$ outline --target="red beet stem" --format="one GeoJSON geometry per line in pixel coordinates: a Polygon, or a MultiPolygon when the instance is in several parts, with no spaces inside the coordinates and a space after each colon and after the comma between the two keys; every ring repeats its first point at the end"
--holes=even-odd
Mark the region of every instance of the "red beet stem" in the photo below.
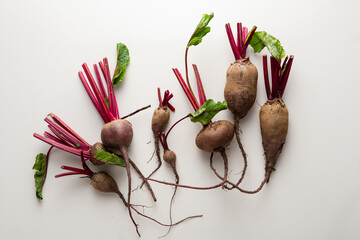
{"type": "Polygon", "coordinates": [[[206,97],[202,82],[200,76],[198,69],[196,65],[197,64],[193,64],[193,67],[196,79],[198,91],[200,105],[202,106],[206,101],[206,97]]]}
{"type": "Polygon", "coordinates": [[[165,106],[169,107],[171,111],[175,111],[175,108],[169,103],[170,99],[174,98],[173,97],[173,94],[168,91],[170,90],[166,90],[164,94],[164,98],[162,100],[160,90],[158,87],[158,94],[160,105],[158,106],[162,107],[166,107],[165,106]]]}
{"type": "Polygon", "coordinates": [[[267,55],[264,55],[263,58],[263,67],[264,75],[265,87],[268,101],[269,100],[272,98],[270,88],[270,84],[268,74],[267,57],[267,55]]]}
{"type": "Polygon", "coordinates": [[[170,109],[170,110],[174,112],[175,111],[175,107],[173,107],[168,101],[168,106],[170,109]]]}
{"type": "Polygon", "coordinates": [[[178,80],[186,95],[191,104],[195,111],[197,111],[200,107],[196,99],[193,94],[192,95],[188,87],[182,77],[178,69],[174,68],[173,67],[173,71],[178,80]]]}
{"type": "Polygon", "coordinates": [[[164,106],[162,104],[162,100],[160,88],[158,86],[157,90],[159,102],[159,107],[160,107],[164,106]]]}
{"type": "Polygon", "coordinates": [[[247,36],[244,40],[244,47],[246,50],[248,46],[257,28],[255,25],[250,31],[248,35],[247,33],[247,36]]]}
{"type": "Polygon", "coordinates": [[[243,26],[242,28],[242,23],[240,22],[241,23],[237,23],[237,34],[238,44],[237,42],[238,46],[238,51],[241,57],[241,58],[245,58],[244,53],[244,48],[243,44],[244,40],[243,41],[244,37],[242,32],[243,26]]]}
{"type": "Polygon", "coordinates": [[[48,118],[45,118],[45,122],[46,122],[51,125],[51,126],[55,128],[56,132],[57,131],[65,137],[65,140],[69,141],[71,144],[76,145],[78,144],[80,148],[84,150],[88,150],[89,148],[89,146],[80,141],[70,133],[69,133],[64,129],[60,126],[48,118]]]}
{"type": "Polygon", "coordinates": [[[171,99],[173,98],[173,94],[171,93],[170,93],[167,99],[167,102],[171,99]]]}
{"type": "Polygon", "coordinates": [[[243,43],[244,43],[248,35],[248,28],[247,27],[243,27],[242,32],[243,39],[243,43]]]}
{"type": "Polygon", "coordinates": [[[286,86],[289,76],[292,64],[294,57],[295,56],[291,55],[289,60],[287,64],[286,63],[286,67],[285,71],[282,76],[280,89],[280,93],[281,97],[282,97],[285,90],[286,86]]]}
{"type": "MultiPolygon", "coordinates": [[[[68,146],[64,144],[62,144],[49,138],[47,138],[39,134],[35,133],[34,132],[33,136],[46,143],[60,149],[76,155],[80,156],[82,150],[78,149],[77,148],[68,146]]],[[[83,151],[84,155],[91,157],[90,156],[90,151],[83,151]]]]}
{"type": "Polygon", "coordinates": [[[66,143],[65,142],[59,139],[48,132],[45,131],[43,135],[45,136],[43,137],[49,138],[62,144],[66,143]]]}
{"type": "MultiPolygon", "coordinates": [[[[91,86],[97,100],[101,108],[103,113],[106,115],[110,122],[116,119],[113,115],[109,110],[105,103],[104,99],[102,98],[99,90],[95,83],[94,79],[86,63],[85,62],[82,66],[85,73],[91,86]]],[[[109,92],[109,96],[110,98],[110,94],[109,92]]]]}
{"type": "Polygon", "coordinates": [[[120,117],[119,115],[117,103],[113,89],[112,82],[109,74],[107,74],[107,70],[110,73],[110,72],[111,71],[106,69],[109,68],[109,67],[108,63],[106,68],[103,62],[107,62],[107,58],[104,58],[103,61],[99,61],[99,65],[106,83],[108,94],[109,95],[108,99],[109,103],[109,107],[113,104],[115,105],[113,115],[116,119],[119,119],[120,117]]]}
{"type": "Polygon", "coordinates": [[[278,91],[279,75],[279,71],[281,71],[280,67],[280,63],[272,56],[270,58],[272,73],[272,99],[278,97],[278,91]]]}
{"type": "Polygon", "coordinates": [[[105,66],[106,74],[108,80],[107,81],[109,85],[109,90],[111,94],[111,96],[108,96],[111,98],[110,107],[111,111],[116,118],[119,119],[119,116],[117,102],[115,97],[115,93],[114,92],[110,75],[110,72],[108,60],[109,59],[105,58],[103,60],[105,66]]]}
{"type": "Polygon", "coordinates": [[[94,69],[96,78],[98,83],[99,88],[102,96],[102,98],[108,98],[107,94],[106,94],[105,90],[100,74],[99,70],[96,64],[93,64],[94,69]]]}
{"type": "Polygon", "coordinates": [[[82,83],[85,88],[85,89],[93,104],[97,110],[104,122],[108,122],[110,121],[103,110],[102,109],[100,105],[97,101],[85,78],[85,77],[82,72],[79,72],[78,74],[82,83]]]}
{"type": "Polygon", "coordinates": [[[49,125],[48,126],[48,127],[55,135],[62,143],[63,144],[64,144],[70,147],[75,147],[74,144],[73,144],[69,141],[54,128],[53,126],[49,125]]]}
{"type": "Polygon", "coordinates": [[[167,105],[167,100],[169,93],[169,92],[167,89],[164,94],[164,99],[163,97],[162,105],[165,106],[167,105]]]}
{"type": "MultiPolygon", "coordinates": [[[[165,134],[161,133],[159,133],[158,136],[160,142],[164,150],[164,151],[169,150],[167,142],[165,136],[165,134]]],[[[150,175],[149,176],[150,178],[150,175]]]]}
{"type": "Polygon", "coordinates": [[[57,123],[68,132],[78,139],[80,141],[90,148],[92,146],[88,143],[82,138],[73,130],[67,125],[56,115],[52,113],[48,114],[53,118],[56,123],[57,123]]]}
{"type": "Polygon", "coordinates": [[[172,129],[179,123],[185,119],[189,117],[189,115],[186,115],[186,116],[182,118],[173,124],[168,131],[165,136],[165,140],[167,140],[167,138],[172,129]]]}
{"type": "MultiPolygon", "coordinates": [[[[188,70],[188,59],[187,61],[188,55],[188,49],[190,48],[186,47],[185,56],[185,64],[186,80],[189,91],[191,94],[195,99],[195,102],[197,102],[196,98],[194,97],[194,93],[193,92],[189,81],[188,70]]],[[[190,39],[192,38],[195,32],[194,32],[190,39]]],[[[190,43],[190,40],[189,41],[190,43]]]]}
{"type": "Polygon", "coordinates": [[[64,176],[77,175],[88,175],[84,173],[72,172],[66,172],[68,173],[64,173],[55,175],[55,178],[64,177],[64,176]]]}
{"type": "Polygon", "coordinates": [[[238,49],[236,45],[232,31],[229,23],[225,24],[225,26],[226,30],[230,45],[232,49],[234,56],[236,60],[241,59],[241,57],[238,49]]]}
{"type": "Polygon", "coordinates": [[[65,170],[67,170],[71,171],[71,172],[59,174],[55,176],[55,178],[71,175],[79,175],[79,174],[83,175],[92,176],[93,174],[93,173],[90,169],[88,170],[77,168],[72,167],[68,166],[62,166],[61,168],[65,170]]]}

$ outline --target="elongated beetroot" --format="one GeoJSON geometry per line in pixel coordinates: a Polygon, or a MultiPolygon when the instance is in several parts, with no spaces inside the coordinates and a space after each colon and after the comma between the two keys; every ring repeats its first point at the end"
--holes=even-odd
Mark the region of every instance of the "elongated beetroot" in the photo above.
{"type": "Polygon", "coordinates": [[[286,57],[282,65],[280,59],[276,59],[274,56],[270,56],[271,64],[272,87],[270,91],[270,86],[267,65],[267,56],[263,56],[263,61],[265,85],[268,100],[261,108],[259,113],[263,147],[266,160],[265,169],[265,179],[267,183],[279,157],[286,139],[288,128],[288,110],[283,101],[282,98],[288,79],[294,57],[291,54],[290,58],[286,57]]]}
{"type": "Polygon", "coordinates": [[[267,178],[270,178],[270,175],[274,168],[277,160],[285,143],[285,141],[288,129],[288,110],[287,108],[281,99],[268,100],[261,108],[260,113],[260,122],[263,146],[266,159],[266,164],[265,169],[267,178]]]}

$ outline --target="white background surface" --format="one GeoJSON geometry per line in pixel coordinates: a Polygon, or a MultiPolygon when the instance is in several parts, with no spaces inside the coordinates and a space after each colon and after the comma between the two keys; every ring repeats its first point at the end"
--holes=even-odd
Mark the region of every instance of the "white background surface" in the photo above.
{"type": "MultiPolygon", "coordinates": [[[[1,141],[0,148],[1,158],[0,239],[138,239],[125,207],[115,195],[98,193],[89,185],[89,181],[75,176],[55,179],[54,175],[62,172],[60,165],[80,166],[78,158],[58,150],[52,152],[47,181],[43,190],[44,200],[39,202],[35,196],[32,166],[37,153],[47,151],[48,146],[32,137],[33,132],[42,133],[47,129],[43,118],[50,112],[54,112],[90,143],[98,142],[102,121],[85,92],[77,76],[83,62],[91,65],[106,56],[114,69],[117,42],[124,42],[130,49],[131,61],[125,80],[115,90],[122,116],[148,104],[157,105],[156,87],[172,90],[175,96],[172,101],[177,110],[171,117],[172,123],[192,110],[170,68],[177,66],[184,75],[184,52],[187,41],[203,13],[215,12],[215,16],[209,25],[213,28],[200,46],[190,48],[189,63],[197,63],[208,97],[223,101],[226,68],[234,61],[223,24],[230,22],[234,28],[239,21],[250,28],[255,25],[279,38],[288,54],[296,55],[284,98],[291,114],[288,138],[269,184],[258,194],[251,196],[235,191],[199,191],[179,189],[173,209],[175,221],[193,214],[204,214],[204,218],[192,220],[175,227],[165,239],[327,239],[360,239],[360,162],[359,139],[360,131],[359,96],[360,84],[359,77],[360,1],[225,1],[77,1],[0,1],[0,67],[1,71],[0,104],[1,120],[0,131],[1,141]]],[[[187,121],[175,128],[169,138],[170,147],[177,153],[181,183],[207,187],[218,182],[209,167],[209,154],[201,152],[195,146],[194,139],[201,126],[187,121]]],[[[242,187],[255,190],[263,179],[264,165],[258,116],[259,108],[266,101],[261,64],[261,55],[255,55],[249,47],[248,54],[259,71],[259,79],[257,103],[241,123],[243,144],[249,156],[248,171],[242,187]]],[[[129,118],[134,127],[134,138],[129,154],[146,174],[150,173],[155,166],[155,160],[147,164],[153,150],[150,124],[153,108],[129,118]]],[[[171,187],[152,184],[159,200],[154,206],[145,188],[133,193],[133,202],[153,206],[145,212],[164,222],[168,222],[168,205],[172,191],[171,187]]],[[[156,239],[168,230],[136,215],[144,239],[156,239]]],[[[230,158],[231,179],[237,179],[243,164],[235,139],[227,150],[230,158]]],[[[125,169],[107,168],[115,177],[123,193],[127,191],[125,169]]],[[[164,165],[155,178],[173,181],[171,169],[164,165]]],[[[233,120],[229,111],[219,113],[215,118],[233,120]]],[[[217,155],[219,170],[222,161],[217,155]]],[[[134,176],[135,186],[140,181],[134,176]]]]}

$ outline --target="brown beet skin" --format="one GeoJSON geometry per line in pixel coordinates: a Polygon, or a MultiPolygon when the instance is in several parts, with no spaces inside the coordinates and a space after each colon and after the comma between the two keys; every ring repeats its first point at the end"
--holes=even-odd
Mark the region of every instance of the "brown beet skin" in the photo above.
{"type": "Polygon", "coordinates": [[[260,114],[260,123],[262,138],[262,142],[265,156],[266,160],[266,164],[265,169],[267,177],[269,178],[272,171],[280,154],[282,149],[285,142],[288,129],[288,110],[284,103],[281,99],[277,99],[268,101],[261,107],[260,114]]]}
{"type": "Polygon", "coordinates": [[[175,166],[176,162],[176,155],[173,151],[169,150],[166,150],[163,156],[164,161],[171,165],[171,166],[175,166]]]}
{"type": "Polygon", "coordinates": [[[230,144],[234,136],[234,127],[232,123],[226,120],[222,120],[213,123],[203,128],[198,134],[195,141],[198,148],[204,151],[209,152],[213,152],[218,151],[230,144]]]}
{"type": "Polygon", "coordinates": [[[224,91],[224,96],[226,101],[229,109],[236,117],[243,118],[254,104],[256,98],[257,86],[258,72],[256,67],[247,59],[241,59],[243,60],[238,60],[229,66],[226,75],[226,83],[224,91]]]}
{"type": "Polygon", "coordinates": [[[101,132],[101,138],[103,145],[107,148],[111,150],[121,150],[121,148],[128,148],[130,145],[132,141],[133,135],[132,125],[127,121],[125,120],[119,119],[108,123],[103,126],[101,132]]]}
{"type": "Polygon", "coordinates": [[[158,133],[163,133],[169,121],[170,116],[170,112],[168,108],[166,107],[157,107],[159,108],[155,109],[153,114],[152,121],[152,130],[153,132],[157,137],[158,133]]]}
{"type": "Polygon", "coordinates": [[[110,175],[105,172],[101,171],[102,172],[94,173],[91,179],[91,185],[97,190],[103,192],[113,192],[115,193],[119,192],[118,186],[116,182],[110,175]]]}

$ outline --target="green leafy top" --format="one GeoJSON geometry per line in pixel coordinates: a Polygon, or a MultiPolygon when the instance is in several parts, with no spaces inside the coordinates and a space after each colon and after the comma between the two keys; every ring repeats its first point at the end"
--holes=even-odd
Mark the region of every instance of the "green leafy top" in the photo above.
{"type": "Polygon", "coordinates": [[[117,62],[115,70],[112,81],[112,85],[114,86],[123,80],[124,77],[126,73],[126,68],[130,60],[129,51],[127,47],[122,43],[118,43],[117,46],[117,62]]]}
{"type": "Polygon", "coordinates": [[[207,27],[207,26],[210,21],[214,16],[214,13],[209,13],[211,14],[204,14],[202,18],[196,28],[188,43],[187,48],[188,48],[193,45],[194,46],[195,46],[202,42],[202,38],[209,32],[210,32],[210,27],[207,27]]]}
{"type": "Polygon", "coordinates": [[[194,113],[190,113],[189,115],[192,122],[199,122],[205,125],[211,122],[212,118],[219,112],[228,108],[227,105],[226,101],[222,102],[219,102],[215,103],[215,101],[211,99],[209,99],[194,113]]]}
{"type": "Polygon", "coordinates": [[[257,53],[261,52],[264,47],[266,46],[272,56],[279,61],[281,61],[281,59],[285,57],[285,51],[281,45],[280,41],[271,35],[265,32],[265,31],[261,31],[259,32],[255,32],[255,33],[250,42],[250,45],[254,48],[254,52],[257,53]]]}
{"type": "Polygon", "coordinates": [[[36,197],[41,200],[43,199],[42,192],[42,188],[46,178],[47,170],[47,158],[45,154],[41,153],[40,153],[36,156],[35,163],[33,166],[33,170],[37,170],[34,175],[35,184],[36,190],[36,197]]]}
{"type": "Polygon", "coordinates": [[[104,163],[121,166],[122,167],[126,167],[126,164],[123,158],[119,156],[112,153],[106,151],[100,148],[98,148],[96,153],[94,157],[95,158],[100,161],[104,163]]]}

